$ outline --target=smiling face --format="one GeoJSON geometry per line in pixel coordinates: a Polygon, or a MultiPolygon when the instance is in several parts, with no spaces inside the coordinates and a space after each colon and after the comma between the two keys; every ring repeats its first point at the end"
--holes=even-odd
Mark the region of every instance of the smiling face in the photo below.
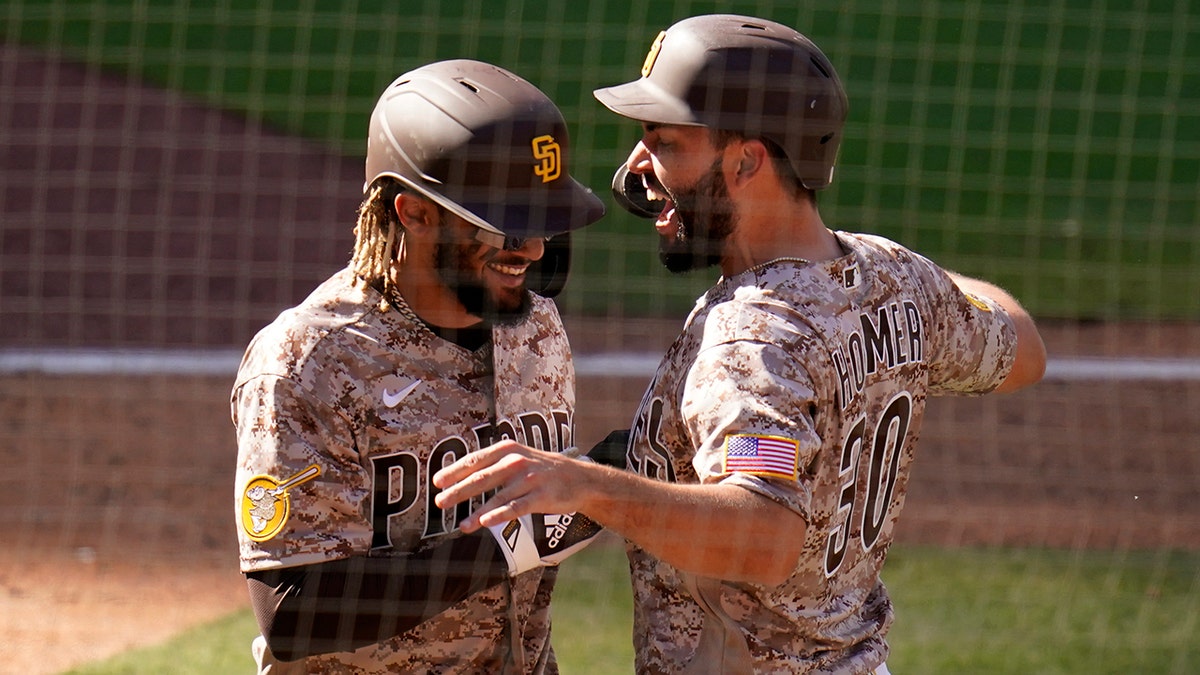
{"type": "Polygon", "coordinates": [[[735,227],[736,216],[723,171],[723,152],[714,145],[706,128],[645,124],[643,137],[626,161],[630,171],[641,175],[651,197],[663,201],[663,207],[654,224],[660,237],[659,256],[668,270],[678,273],[718,265],[722,259],[724,243],[735,227]]]}
{"type": "Polygon", "coordinates": [[[530,309],[530,300],[526,288],[526,273],[530,265],[540,259],[544,252],[544,242],[537,238],[526,240],[517,250],[505,251],[483,244],[475,239],[475,227],[454,214],[441,210],[441,237],[435,248],[434,254],[437,276],[470,315],[481,318],[489,324],[509,324],[518,322],[526,316],[530,309]]]}

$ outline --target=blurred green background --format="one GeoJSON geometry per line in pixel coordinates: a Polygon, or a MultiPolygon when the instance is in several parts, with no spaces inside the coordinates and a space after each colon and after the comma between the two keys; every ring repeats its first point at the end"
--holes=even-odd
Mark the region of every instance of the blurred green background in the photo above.
{"type": "MultiPolygon", "coordinates": [[[[362,156],[368,116],[378,94],[396,75],[429,61],[462,56],[495,62],[531,80],[558,102],[573,129],[573,172],[604,196],[614,168],[638,137],[636,126],[605,111],[590,95],[594,88],[634,79],[656,32],[685,16],[713,12],[747,13],[791,24],[817,42],[834,62],[848,89],[851,113],[834,186],[821,195],[822,213],[833,227],[889,235],[958,271],[987,277],[1009,287],[1040,318],[1168,320],[1200,317],[1200,4],[1186,0],[1058,0],[996,3],[977,0],[768,2],[443,0],[318,2],[309,0],[9,0],[0,11],[0,40],[45,47],[69,57],[123,71],[210,104],[322,142],[347,156],[362,156]]],[[[566,311],[629,314],[675,313],[686,309],[715,275],[710,271],[666,284],[646,225],[614,209],[605,221],[576,238],[581,253],[562,303],[566,311]]]]}

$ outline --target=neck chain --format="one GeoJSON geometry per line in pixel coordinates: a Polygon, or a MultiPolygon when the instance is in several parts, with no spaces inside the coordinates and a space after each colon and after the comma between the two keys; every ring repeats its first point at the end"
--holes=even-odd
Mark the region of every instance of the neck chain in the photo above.
{"type": "Polygon", "coordinates": [[[811,261],[803,258],[795,257],[780,257],[757,264],[745,270],[748,272],[756,272],[774,264],[784,262],[789,262],[799,264],[811,264],[811,261]]]}
{"type": "Polygon", "coordinates": [[[403,316],[418,325],[428,329],[428,325],[415,313],[398,291],[393,283],[391,284],[384,280],[380,280],[379,284],[374,287],[382,295],[385,302],[403,316]]]}
{"type": "Polygon", "coordinates": [[[382,295],[385,302],[421,330],[431,335],[453,342],[468,351],[479,353],[486,346],[490,351],[491,343],[491,327],[455,329],[445,329],[436,327],[428,323],[419,317],[399,292],[394,284],[385,284],[382,280],[376,290],[382,295]]]}

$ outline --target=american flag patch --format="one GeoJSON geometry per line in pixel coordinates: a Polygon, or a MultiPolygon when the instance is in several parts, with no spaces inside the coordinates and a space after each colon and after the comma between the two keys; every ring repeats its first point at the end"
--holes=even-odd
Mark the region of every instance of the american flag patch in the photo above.
{"type": "Polygon", "coordinates": [[[766,476],[772,476],[796,480],[798,476],[798,441],[781,437],[739,434],[726,436],[724,467],[725,472],[740,472],[766,476]]]}

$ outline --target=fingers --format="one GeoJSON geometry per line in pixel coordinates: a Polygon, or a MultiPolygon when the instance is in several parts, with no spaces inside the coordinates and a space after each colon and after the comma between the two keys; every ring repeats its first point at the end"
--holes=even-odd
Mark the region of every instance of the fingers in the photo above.
{"type": "Polygon", "coordinates": [[[501,498],[494,498],[461,523],[460,527],[464,532],[469,533],[481,527],[490,527],[510,521],[530,512],[523,504],[521,498],[517,498],[505,501],[501,498]]]}
{"type": "Polygon", "coordinates": [[[468,534],[481,527],[491,527],[533,512],[558,511],[569,499],[570,490],[560,470],[577,460],[567,460],[556,453],[543,452],[511,441],[503,441],[462,458],[437,472],[433,477],[433,485],[441,490],[434,499],[439,508],[446,509],[494,491],[490,498],[458,526],[468,534]]]}
{"type": "Polygon", "coordinates": [[[460,481],[467,477],[480,471],[494,464],[503,454],[497,450],[503,446],[493,445],[467,455],[435,473],[432,480],[435,487],[443,489],[460,481]]]}
{"type": "Polygon", "coordinates": [[[459,503],[481,495],[485,493],[502,487],[508,478],[508,473],[493,464],[481,465],[485,468],[460,467],[459,465],[471,458],[467,457],[435,474],[434,485],[442,490],[435,498],[435,504],[441,508],[448,509],[459,503]]]}
{"type": "Polygon", "coordinates": [[[509,498],[505,496],[505,491],[501,491],[459,524],[459,528],[465,533],[470,533],[482,527],[490,527],[505,523],[531,512],[523,501],[521,497],[509,498]]]}
{"type": "Polygon", "coordinates": [[[450,508],[459,503],[503,487],[520,471],[517,465],[523,456],[525,447],[511,441],[504,441],[466,456],[437,472],[433,477],[433,484],[442,490],[435,498],[436,505],[444,509],[450,508]]]}

